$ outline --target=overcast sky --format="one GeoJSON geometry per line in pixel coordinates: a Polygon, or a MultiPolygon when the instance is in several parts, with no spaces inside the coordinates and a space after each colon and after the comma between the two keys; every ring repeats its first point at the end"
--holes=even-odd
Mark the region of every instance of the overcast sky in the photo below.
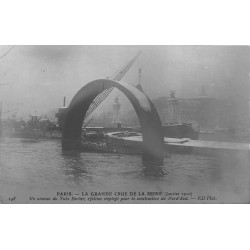
{"type": "MultiPolygon", "coordinates": [[[[151,99],[161,96],[168,96],[170,89],[175,89],[178,97],[189,98],[200,94],[201,85],[205,85],[208,95],[220,98],[225,98],[236,93],[244,98],[249,98],[249,47],[243,46],[17,46],[0,60],[0,84],[9,84],[0,86],[0,100],[3,104],[3,112],[18,107],[17,114],[24,116],[37,110],[37,114],[43,114],[62,106],[63,95],[67,97],[68,104],[76,92],[87,83],[98,78],[105,78],[111,75],[134,56],[139,50],[143,51],[141,58],[126,75],[123,80],[135,85],[138,80],[138,66],[142,66],[142,84],[145,92],[151,99]]],[[[0,57],[9,50],[13,46],[0,46],[0,57]]]]}

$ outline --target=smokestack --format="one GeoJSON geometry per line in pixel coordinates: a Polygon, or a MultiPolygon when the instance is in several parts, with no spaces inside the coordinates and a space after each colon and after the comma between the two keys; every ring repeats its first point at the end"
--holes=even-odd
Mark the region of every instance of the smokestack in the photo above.
{"type": "Polygon", "coordinates": [[[64,95],[63,103],[63,107],[66,107],[66,97],[64,95]]]}
{"type": "Polygon", "coordinates": [[[2,102],[0,102],[0,122],[1,124],[2,112],[2,102]]]}

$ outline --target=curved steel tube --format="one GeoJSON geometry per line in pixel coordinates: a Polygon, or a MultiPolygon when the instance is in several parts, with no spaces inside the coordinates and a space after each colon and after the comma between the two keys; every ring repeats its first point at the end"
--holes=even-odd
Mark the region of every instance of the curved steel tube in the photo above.
{"type": "Polygon", "coordinates": [[[143,145],[143,156],[142,158],[144,162],[155,162],[162,163],[164,158],[164,139],[162,127],[160,119],[155,107],[148,97],[142,92],[135,87],[129,84],[124,82],[105,79],[98,79],[87,84],[79,90],[72,100],[68,108],[63,132],[62,145],[63,150],[73,149],[78,147],[80,145],[81,135],[81,131],[85,115],[89,107],[97,95],[98,95],[106,89],[114,87],[118,89],[125,94],[132,104],[137,114],[142,129],[143,145]]]}

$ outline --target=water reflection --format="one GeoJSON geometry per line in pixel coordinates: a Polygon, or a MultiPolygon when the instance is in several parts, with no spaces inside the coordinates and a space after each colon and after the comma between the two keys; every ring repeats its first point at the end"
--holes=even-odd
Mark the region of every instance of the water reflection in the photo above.
{"type": "Polygon", "coordinates": [[[80,152],[78,151],[62,151],[61,155],[63,160],[62,163],[61,167],[62,169],[62,173],[67,177],[70,182],[74,182],[76,184],[80,184],[80,181],[81,183],[83,179],[90,178],[91,173],[88,168],[88,166],[83,160],[80,152]]]}
{"type": "Polygon", "coordinates": [[[168,173],[166,171],[164,166],[156,166],[148,164],[146,164],[144,163],[142,167],[142,173],[144,177],[148,178],[152,178],[157,179],[164,178],[168,173]]]}
{"type": "MultiPolygon", "coordinates": [[[[78,151],[73,151],[62,150],[61,154],[63,161],[62,167],[64,175],[68,177],[68,180],[73,181],[78,184],[84,179],[88,179],[93,178],[93,170],[95,173],[96,169],[92,161],[83,157],[84,152],[78,151]]],[[[160,164],[158,163],[146,161],[142,161],[140,165],[134,167],[139,168],[139,172],[141,172],[143,177],[152,179],[159,179],[163,178],[168,174],[165,167],[163,163],[160,164]]],[[[98,169],[99,174],[102,170],[105,173],[112,173],[112,166],[114,167],[114,162],[121,157],[120,156],[108,155],[105,154],[104,157],[108,157],[107,161],[102,159],[95,163],[96,166],[98,166],[102,163],[107,166],[109,171],[108,172],[106,167],[104,170],[98,169]]],[[[131,176],[131,172],[125,172],[131,176]]],[[[117,170],[118,164],[115,168],[117,170]]]]}
{"type": "Polygon", "coordinates": [[[5,203],[12,193],[21,193],[18,202],[28,202],[25,195],[31,192],[37,192],[47,194],[48,191],[54,194],[55,190],[71,190],[77,192],[80,190],[115,191],[166,190],[179,191],[188,190],[200,195],[213,195],[217,197],[216,203],[230,203],[249,202],[249,192],[250,188],[249,173],[249,153],[221,153],[212,157],[193,155],[172,154],[171,159],[166,158],[162,166],[154,166],[150,164],[142,165],[141,156],[134,156],[84,152],[74,151],[62,151],[60,141],[53,140],[49,141],[43,140],[33,140],[8,138],[0,141],[0,162],[1,170],[0,181],[1,187],[0,194],[5,203]]]}
{"type": "Polygon", "coordinates": [[[30,144],[28,143],[39,143],[42,141],[38,139],[21,139],[20,142],[24,144],[26,143],[30,144]]]}

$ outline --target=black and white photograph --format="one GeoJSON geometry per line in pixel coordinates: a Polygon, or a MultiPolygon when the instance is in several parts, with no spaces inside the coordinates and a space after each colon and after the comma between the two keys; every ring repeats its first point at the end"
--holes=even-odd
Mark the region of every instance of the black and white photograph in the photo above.
{"type": "Polygon", "coordinates": [[[131,204],[144,203],[162,204],[245,203],[250,203],[250,110],[249,80],[250,76],[250,46],[206,45],[35,45],[0,45],[0,202],[4,204],[62,203],[79,204],[131,204]]]}
{"type": "Polygon", "coordinates": [[[250,162],[250,72],[249,3],[245,0],[212,0],[208,1],[190,0],[120,1],[110,0],[102,1],[98,0],[52,1],[10,0],[0,2],[0,225],[1,245],[3,249],[112,249],[205,249],[246,249],[249,244],[250,162]]]}

